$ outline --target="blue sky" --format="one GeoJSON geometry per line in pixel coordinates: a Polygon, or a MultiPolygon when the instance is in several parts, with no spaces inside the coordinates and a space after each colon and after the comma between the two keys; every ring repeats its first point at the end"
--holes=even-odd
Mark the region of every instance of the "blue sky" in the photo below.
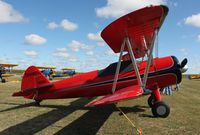
{"type": "Polygon", "coordinates": [[[152,4],[163,4],[169,6],[169,13],[159,33],[159,57],[171,55],[177,56],[180,61],[186,57],[190,60],[188,64],[189,68],[188,73],[200,73],[200,57],[199,53],[200,47],[200,2],[195,0],[188,1],[174,0],[100,0],[86,0],[82,1],[78,0],[27,0],[0,0],[0,45],[1,49],[0,58],[0,63],[16,63],[21,65],[17,68],[26,68],[31,65],[42,65],[55,66],[59,69],[66,67],[71,67],[75,68],[79,71],[88,71],[96,69],[100,69],[105,67],[112,62],[116,61],[118,58],[101,39],[99,35],[102,29],[117,18],[139,8],[152,4]]]}

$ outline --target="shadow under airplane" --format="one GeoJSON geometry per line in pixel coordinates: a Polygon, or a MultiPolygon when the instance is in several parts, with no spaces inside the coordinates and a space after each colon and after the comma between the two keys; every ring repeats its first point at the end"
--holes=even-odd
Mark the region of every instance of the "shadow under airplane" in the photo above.
{"type": "MultiPolygon", "coordinates": [[[[72,113],[77,110],[88,110],[87,112],[75,120],[71,123],[60,130],[56,133],[55,132],[56,135],[65,134],[69,135],[84,134],[91,135],[96,134],[101,127],[113,112],[118,111],[114,104],[107,105],[94,107],[82,107],[87,104],[92,100],[86,99],[81,98],[71,102],[72,103],[68,106],[60,105],[41,105],[40,107],[54,108],[53,110],[30,119],[21,123],[12,126],[0,132],[0,135],[8,135],[15,134],[15,135],[30,134],[28,135],[34,134],[42,130],[56,122],[71,114],[72,113]]],[[[134,112],[143,112],[145,111],[142,106],[135,106],[133,107],[120,107],[125,113],[134,112]]],[[[33,103],[27,103],[29,104],[25,104],[3,110],[0,111],[1,112],[9,111],[22,108],[28,107],[33,105],[33,103]]],[[[12,103],[6,103],[9,104],[14,104],[12,103]]]]}

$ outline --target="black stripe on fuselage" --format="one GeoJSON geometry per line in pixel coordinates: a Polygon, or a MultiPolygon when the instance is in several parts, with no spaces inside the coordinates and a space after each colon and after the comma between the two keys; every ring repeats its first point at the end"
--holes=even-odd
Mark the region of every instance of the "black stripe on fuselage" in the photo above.
{"type": "MultiPolygon", "coordinates": [[[[148,77],[154,77],[171,73],[175,74],[177,77],[177,83],[180,83],[182,78],[180,69],[179,68],[177,65],[179,64],[175,61],[174,65],[171,68],[158,71],[151,73],[148,74],[148,77]]],[[[94,87],[102,85],[112,84],[115,81],[113,80],[108,80],[110,81],[105,81],[103,82],[90,84],[82,86],[81,88],[85,88],[94,87]]],[[[120,78],[119,78],[117,82],[122,82],[136,79],[136,76],[128,76],[130,77],[120,78]]],[[[141,77],[142,79],[144,76],[144,74],[140,75],[141,77]]],[[[175,59],[172,56],[173,60],[175,59]]]]}

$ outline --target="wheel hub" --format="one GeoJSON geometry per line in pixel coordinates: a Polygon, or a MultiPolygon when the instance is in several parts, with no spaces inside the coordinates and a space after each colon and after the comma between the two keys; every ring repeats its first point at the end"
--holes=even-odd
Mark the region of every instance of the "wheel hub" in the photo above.
{"type": "Polygon", "coordinates": [[[158,114],[160,115],[164,115],[166,113],[166,109],[165,106],[158,106],[160,107],[156,107],[158,108],[156,109],[158,114]]]}

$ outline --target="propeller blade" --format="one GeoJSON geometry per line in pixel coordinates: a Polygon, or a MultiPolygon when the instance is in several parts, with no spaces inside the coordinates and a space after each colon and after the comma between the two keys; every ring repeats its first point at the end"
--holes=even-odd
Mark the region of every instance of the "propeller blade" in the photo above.
{"type": "Polygon", "coordinates": [[[181,68],[182,68],[186,65],[188,61],[186,57],[181,63],[181,68]]]}

